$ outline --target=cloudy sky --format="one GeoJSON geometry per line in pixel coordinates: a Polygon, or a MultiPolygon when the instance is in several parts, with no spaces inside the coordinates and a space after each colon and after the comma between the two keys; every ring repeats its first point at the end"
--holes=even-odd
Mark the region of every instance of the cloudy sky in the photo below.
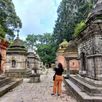
{"type": "Polygon", "coordinates": [[[61,0],[13,0],[13,4],[14,3],[17,15],[20,17],[23,25],[22,29],[20,31],[20,36],[23,40],[25,38],[27,34],[33,34],[31,33],[38,34],[42,34],[47,32],[51,33],[53,32],[53,28],[55,23],[55,21],[57,18],[57,12],[56,12],[61,0]]]}

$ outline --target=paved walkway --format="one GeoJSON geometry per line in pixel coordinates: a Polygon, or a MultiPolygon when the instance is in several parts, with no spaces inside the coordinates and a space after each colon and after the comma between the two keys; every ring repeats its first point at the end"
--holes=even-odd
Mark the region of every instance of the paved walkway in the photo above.
{"type": "Polygon", "coordinates": [[[0,98],[0,102],[76,102],[76,100],[68,94],[67,95],[68,91],[67,92],[64,86],[64,83],[63,86],[63,94],[60,96],[51,96],[53,83],[52,79],[53,73],[54,72],[50,69],[47,74],[48,75],[42,75],[41,78],[41,82],[39,83],[28,83],[28,79],[24,79],[24,82],[20,85],[11,91],[6,94],[0,98]]]}

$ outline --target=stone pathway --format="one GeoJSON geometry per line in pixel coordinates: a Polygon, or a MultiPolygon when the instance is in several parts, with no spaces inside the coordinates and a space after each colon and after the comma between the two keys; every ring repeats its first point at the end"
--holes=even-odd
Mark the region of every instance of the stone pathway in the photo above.
{"type": "Polygon", "coordinates": [[[24,79],[24,82],[20,85],[6,94],[0,98],[0,102],[77,102],[73,97],[69,95],[64,86],[64,83],[63,86],[63,94],[60,96],[51,96],[53,83],[52,79],[53,73],[54,72],[50,69],[47,74],[48,75],[42,75],[41,78],[41,82],[39,83],[28,83],[28,79],[24,79]]]}

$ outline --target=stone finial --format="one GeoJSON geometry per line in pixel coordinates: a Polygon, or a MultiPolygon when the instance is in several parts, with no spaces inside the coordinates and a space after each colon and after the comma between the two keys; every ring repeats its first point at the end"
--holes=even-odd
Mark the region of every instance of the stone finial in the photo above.
{"type": "Polygon", "coordinates": [[[19,30],[17,30],[17,39],[19,39],[19,30]]]}

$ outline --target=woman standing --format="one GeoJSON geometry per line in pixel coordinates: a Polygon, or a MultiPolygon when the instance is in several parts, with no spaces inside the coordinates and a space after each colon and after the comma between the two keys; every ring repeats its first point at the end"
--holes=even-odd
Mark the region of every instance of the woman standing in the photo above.
{"type": "Polygon", "coordinates": [[[58,68],[55,68],[55,78],[53,88],[53,93],[50,95],[55,95],[57,91],[58,96],[60,96],[62,92],[62,84],[63,78],[62,74],[64,70],[63,71],[63,67],[61,63],[58,63],[58,68]]]}

